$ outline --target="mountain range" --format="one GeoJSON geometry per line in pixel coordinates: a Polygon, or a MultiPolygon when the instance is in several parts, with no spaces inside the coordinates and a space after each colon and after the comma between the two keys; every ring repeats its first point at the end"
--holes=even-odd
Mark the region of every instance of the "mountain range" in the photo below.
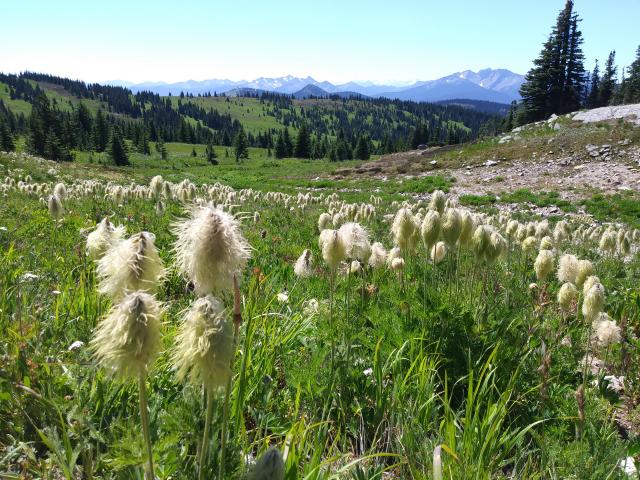
{"type": "Polygon", "coordinates": [[[178,95],[182,92],[195,95],[213,92],[235,95],[250,92],[258,93],[263,91],[290,94],[297,98],[303,98],[311,96],[322,97],[333,95],[344,97],[354,96],[379,97],[404,100],[432,102],[455,99],[466,99],[505,103],[509,103],[520,98],[518,91],[524,80],[524,76],[505,69],[494,69],[488,68],[475,72],[468,70],[452,74],[435,80],[419,81],[404,86],[390,85],[379,85],[372,82],[351,82],[336,84],[326,81],[320,82],[309,76],[305,78],[295,77],[290,75],[276,78],[261,77],[251,81],[234,81],[226,79],[212,79],[200,81],[190,80],[176,83],[156,82],[133,83],[122,81],[106,81],[107,84],[127,87],[135,93],[143,90],[152,91],[161,95],[178,95]]]}

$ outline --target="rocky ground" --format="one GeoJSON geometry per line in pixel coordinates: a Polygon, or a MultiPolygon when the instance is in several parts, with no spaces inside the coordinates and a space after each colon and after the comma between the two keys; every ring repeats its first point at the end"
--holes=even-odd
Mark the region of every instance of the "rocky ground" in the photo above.
{"type": "Polygon", "coordinates": [[[624,191],[640,192],[640,104],[621,107],[605,107],[560,117],[554,116],[547,120],[515,129],[508,135],[473,145],[439,147],[387,155],[356,168],[339,170],[336,174],[341,177],[366,176],[382,179],[399,176],[403,178],[437,174],[456,179],[451,191],[457,194],[493,195],[525,188],[535,192],[539,191],[558,192],[564,198],[572,200],[588,197],[597,192],[608,194],[624,191]]]}

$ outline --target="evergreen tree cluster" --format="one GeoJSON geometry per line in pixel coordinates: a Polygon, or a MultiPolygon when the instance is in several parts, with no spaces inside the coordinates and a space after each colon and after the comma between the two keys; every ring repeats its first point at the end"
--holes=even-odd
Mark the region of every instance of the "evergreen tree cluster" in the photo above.
{"type": "MultiPolygon", "coordinates": [[[[539,57],[534,60],[534,66],[527,74],[520,90],[522,101],[515,120],[519,125],[546,119],[553,114],[560,115],[578,110],[583,107],[590,108],[640,102],[640,47],[638,47],[635,61],[623,73],[622,81],[618,81],[615,60],[615,51],[611,51],[605,63],[602,74],[597,59],[590,75],[585,71],[582,48],[583,40],[582,34],[578,27],[580,19],[574,9],[574,0],[567,0],[564,9],[560,12],[549,36],[543,47],[539,57]]],[[[513,122],[509,118],[504,126],[507,130],[513,122]]]]}

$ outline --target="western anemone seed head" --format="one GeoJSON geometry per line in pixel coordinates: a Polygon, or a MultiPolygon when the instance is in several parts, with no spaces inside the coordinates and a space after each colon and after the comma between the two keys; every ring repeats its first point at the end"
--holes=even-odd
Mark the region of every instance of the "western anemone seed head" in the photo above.
{"type": "Polygon", "coordinates": [[[402,253],[401,252],[400,248],[396,247],[393,247],[392,249],[388,251],[386,260],[388,265],[391,266],[392,261],[396,258],[401,258],[402,253]]]}
{"type": "Polygon", "coordinates": [[[397,271],[402,270],[404,267],[405,263],[404,259],[397,257],[399,258],[394,258],[391,262],[391,269],[397,271]]]}
{"type": "Polygon", "coordinates": [[[567,282],[562,285],[558,293],[558,302],[560,307],[562,311],[567,313],[571,311],[578,297],[578,291],[573,283],[567,282]]]}
{"type": "Polygon", "coordinates": [[[358,223],[349,222],[342,225],[338,230],[345,243],[346,251],[346,255],[348,258],[360,260],[363,264],[367,263],[371,254],[371,247],[367,230],[358,223]]]}
{"type": "Polygon", "coordinates": [[[285,472],[284,467],[284,462],[282,456],[277,448],[271,447],[265,452],[251,468],[248,474],[248,480],[283,480],[285,472]]]}
{"type": "Polygon", "coordinates": [[[124,234],[124,226],[115,227],[106,216],[98,225],[95,230],[90,233],[87,237],[86,244],[87,254],[94,260],[99,260],[107,251],[109,249],[121,240],[124,234]]]}
{"type": "Polygon", "coordinates": [[[130,293],[123,298],[121,302],[113,306],[106,318],[98,324],[91,345],[98,362],[118,376],[124,378],[136,377],[146,373],[148,367],[162,347],[160,328],[160,321],[162,309],[154,297],[146,293],[137,291],[130,293]]]}
{"type": "Polygon", "coordinates": [[[395,245],[400,248],[402,252],[412,252],[415,248],[417,241],[419,230],[412,213],[408,208],[401,208],[396,214],[394,218],[391,230],[394,238],[395,245]]]}
{"type": "Polygon", "coordinates": [[[631,250],[631,242],[629,236],[625,234],[620,240],[618,244],[618,247],[621,254],[625,255],[625,256],[629,254],[631,250]]]}
{"type": "Polygon", "coordinates": [[[326,229],[320,233],[319,244],[322,251],[323,258],[331,270],[335,270],[338,266],[346,257],[346,247],[345,242],[338,230],[326,229]]]}
{"type": "Polygon", "coordinates": [[[372,245],[371,254],[368,264],[371,267],[375,269],[385,264],[387,253],[383,246],[380,242],[376,242],[372,245]]]}
{"type": "Polygon", "coordinates": [[[362,267],[359,261],[357,260],[353,260],[350,265],[350,270],[349,270],[351,274],[355,274],[359,273],[362,269],[362,267]]]}
{"type": "Polygon", "coordinates": [[[422,239],[426,247],[429,249],[437,242],[440,234],[441,222],[440,215],[437,210],[429,210],[426,214],[422,222],[421,229],[421,233],[422,239]]]}
{"type": "Polygon", "coordinates": [[[582,289],[583,287],[583,296],[586,296],[587,293],[590,289],[592,287],[596,284],[601,283],[599,277],[595,276],[596,275],[591,275],[585,280],[582,289]]]}
{"type": "Polygon", "coordinates": [[[207,295],[196,300],[185,314],[176,337],[176,345],[172,355],[172,361],[180,382],[188,377],[194,385],[203,385],[208,392],[218,388],[225,387],[231,375],[230,363],[234,353],[233,336],[233,327],[222,302],[211,295],[207,295]]]}
{"type": "Polygon", "coordinates": [[[583,285],[587,278],[593,275],[594,271],[593,264],[588,260],[584,259],[578,261],[577,271],[576,278],[576,286],[581,289],[583,285]]]}
{"type": "Polygon", "coordinates": [[[441,229],[442,236],[446,244],[450,247],[454,245],[460,236],[462,228],[462,220],[458,209],[453,208],[446,209],[442,218],[441,229]]]}
{"type": "Polygon", "coordinates": [[[150,189],[155,198],[159,198],[161,195],[163,190],[164,182],[164,181],[162,177],[163,176],[157,175],[151,179],[150,184],[150,189]]]}
{"type": "Polygon", "coordinates": [[[554,268],[554,258],[553,253],[549,250],[541,250],[538,254],[534,264],[534,268],[536,275],[537,279],[542,282],[545,281],[554,268]]]}
{"type": "Polygon", "coordinates": [[[67,195],[67,191],[66,187],[64,183],[60,182],[55,185],[53,191],[53,195],[57,196],[60,200],[64,200],[65,199],[67,195]]]}
{"type": "Polygon", "coordinates": [[[173,231],[177,238],[174,244],[174,250],[176,254],[176,263],[179,273],[194,283],[196,293],[200,295],[215,294],[232,289],[234,275],[239,278],[250,257],[250,247],[242,234],[238,220],[230,214],[217,207],[209,205],[191,207],[190,217],[176,222],[173,226],[173,231]]]}
{"type": "Polygon", "coordinates": [[[318,231],[321,232],[326,229],[330,227],[332,223],[332,218],[330,214],[326,213],[322,213],[319,217],[318,222],[318,231]]]}
{"type": "Polygon", "coordinates": [[[489,243],[485,251],[485,257],[489,263],[492,263],[498,259],[506,250],[508,245],[506,241],[502,235],[495,231],[491,234],[489,243]]]}
{"type": "Polygon", "coordinates": [[[528,254],[534,252],[538,244],[537,238],[534,236],[527,236],[522,242],[522,251],[528,254]]]}
{"type": "Polygon", "coordinates": [[[296,262],[294,266],[294,271],[295,275],[299,278],[306,278],[311,277],[313,273],[311,267],[312,256],[310,250],[305,249],[296,262]]]}
{"type": "Polygon", "coordinates": [[[49,213],[54,220],[58,220],[60,218],[64,215],[64,208],[61,201],[59,195],[54,194],[49,197],[48,202],[48,209],[49,213]]]}
{"type": "Polygon", "coordinates": [[[550,236],[546,236],[541,239],[540,244],[540,249],[543,250],[553,250],[554,245],[552,240],[550,236]]]}
{"type": "Polygon", "coordinates": [[[458,243],[463,246],[468,246],[472,241],[473,235],[475,228],[475,224],[474,219],[470,212],[466,209],[460,211],[461,219],[461,231],[459,236],[458,243]]]}
{"type": "Polygon", "coordinates": [[[156,202],[155,211],[157,216],[162,216],[164,212],[165,208],[165,206],[161,199],[156,202]]]}
{"type": "Polygon", "coordinates": [[[485,225],[481,225],[476,228],[473,236],[472,241],[474,251],[478,260],[483,259],[488,248],[491,240],[491,231],[489,227],[485,225]]]}
{"type": "Polygon", "coordinates": [[[434,264],[440,263],[444,258],[447,252],[447,248],[445,242],[442,241],[438,242],[432,247],[430,255],[432,260],[434,264]]]}
{"type": "Polygon", "coordinates": [[[99,292],[107,295],[116,301],[130,292],[141,291],[154,294],[164,274],[164,268],[154,243],[156,236],[148,232],[141,232],[112,246],[102,257],[98,262],[97,273],[99,280],[99,292]]]}
{"type": "Polygon", "coordinates": [[[600,314],[596,326],[596,336],[600,345],[604,347],[614,343],[619,343],[621,340],[621,330],[619,326],[605,314],[600,314]]]}
{"type": "Polygon", "coordinates": [[[582,307],[582,313],[586,320],[593,321],[604,308],[604,297],[605,293],[604,288],[601,283],[596,283],[585,294],[582,307]]]}
{"type": "Polygon", "coordinates": [[[578,269],[579,265],[577,257],[575,255],[567,254],[563,254],[560,259],[557,273],[557,277],[560,282],[569,282],[575,284],[577,279],[578,273],[578,269]]]}
{"type": "Polygon", "coordinates": [[[612,254],[615,252],[616,244],[616,235],[610,231],[606,231],[602,236],[600,240],[599,245],[600,250],[604,253],[612,254]]]}
{"type": "Polygon", "coordinates": [[[550,228],[548,220],[547,221],[546,219],[539,222],[535,225],[535,236],[540,239],[545,236],[549,235],[551,232],[550,233],[550,228]]]}
{"type": "Polygon", "coordinates": [[[519,225],[518,221],[516,220],[510,220],[507,224],[505,231],[506,234],[508,239],[511,240],[515,238],[519,225]]]}
{"type": "Polygon", "coordinates": [[[444,211],[446,203],[446,194],[440,190],[436,190],[432,193],[429,205],[429,209],[437,211],[441,215],[444,211]]]}

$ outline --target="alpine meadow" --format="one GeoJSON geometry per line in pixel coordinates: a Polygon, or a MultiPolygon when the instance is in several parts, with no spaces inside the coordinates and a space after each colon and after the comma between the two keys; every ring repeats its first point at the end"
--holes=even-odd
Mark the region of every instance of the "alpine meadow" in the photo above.
{"type": "Polygon", "coordinates": [[[640,444],[640,38],[632,38],[640,12],[636,1],[545,0],[529,6],[503,0],[459,3],[455,16],[432,0],[319,5],[252,1],[243,6],[190,0],[172,8],[145,0],[132,5],[116,0],[97,17],[77,0],[50,3],[37,0],[3,4],[7,27],[0,31],[0,474],[2,480],[196,480],[213,479],[285,480],[463,480],[638,479],[640,444]]]}

